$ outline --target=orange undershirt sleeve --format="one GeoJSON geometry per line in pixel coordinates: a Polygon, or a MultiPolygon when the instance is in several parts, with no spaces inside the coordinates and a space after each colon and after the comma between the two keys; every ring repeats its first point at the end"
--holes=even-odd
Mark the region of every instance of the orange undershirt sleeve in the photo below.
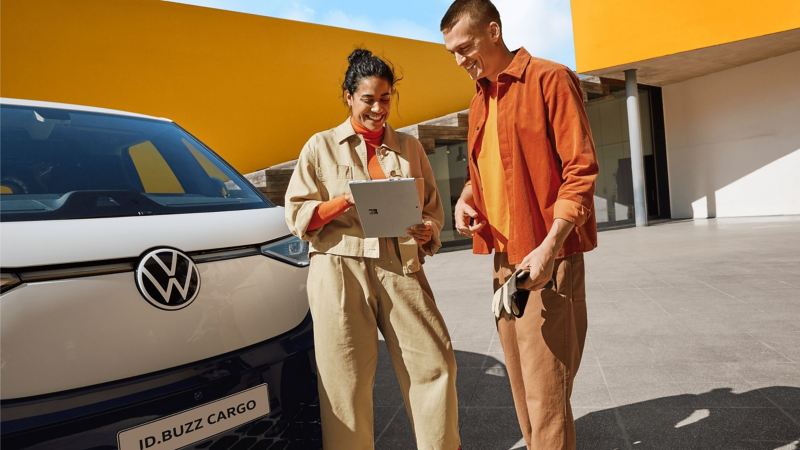
{"type": "Polygon", "coordinates": [[[330,222],[348,209],[350,205],[343,196],[342,196],[324,202],[318,205],[312,216],[311,220],[307,229],[311,231],[318,229],[330,222]]]}

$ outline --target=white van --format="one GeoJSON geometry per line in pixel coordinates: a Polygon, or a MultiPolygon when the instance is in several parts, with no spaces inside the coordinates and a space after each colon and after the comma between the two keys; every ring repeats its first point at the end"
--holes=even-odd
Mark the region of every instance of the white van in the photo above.
{"type": "Polygon", "coordinates": [[[170,120],[112,110],[37,101],[2,99],[0,106],[0,267],[2,274],[0,297],[0,408],[2,448],[155,450],[179,448],[229,448],[245,442],[267,446],[283,441],[290,447],[318,448],[320,439],[313,357],[313,340],[305,287],[308,262],[308,245],[289,234],[281,207],[275,207],[210,149],[170,120]]]}

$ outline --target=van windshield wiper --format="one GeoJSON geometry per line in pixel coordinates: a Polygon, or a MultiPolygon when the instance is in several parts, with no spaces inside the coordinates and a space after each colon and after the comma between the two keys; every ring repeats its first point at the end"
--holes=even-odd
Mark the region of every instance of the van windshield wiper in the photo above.
{"type": "Polygon", "coordinates": [[[60,218],[98,217],[126,215],[149,215],[164,208],[149,198],[144,193],[132,190],[82,190],[67,192],[53,202],[54,213],[60,218]]]}

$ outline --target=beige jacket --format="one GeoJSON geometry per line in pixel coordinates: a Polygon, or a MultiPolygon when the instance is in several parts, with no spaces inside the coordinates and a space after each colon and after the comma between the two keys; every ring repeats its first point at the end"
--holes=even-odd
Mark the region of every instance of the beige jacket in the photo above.
{"type": "MultiPolygon", "coordinates": [[[[352,208],[319,229],[311,231],[306,230],[319,203],[342,195],[349,191],[349,180],[369,180],[366,145],[362,137],[355,132],[349,118],[338,127],[313,135],[302,149],[285,196],[285,215],[287,224],[292,233],[310,243],[310,251],[345,256],[379,258],[379,238],[364,238],[356,209],[352,208]]],[[[441,246],[440,235],[444,214],[434,175],[425,151],[419,141],[412,136],[395,131],[387,124],[382,145],[376,149],[376,156],[386,177],[404,177],[422,179],[424,187],[422,209],[423,220],[432,222],[433,238],[423,246],[418,246],[411,236],[398,238],[398,245],[405,274],[420,270],[424,255],[433,255],[441,246]]]]}

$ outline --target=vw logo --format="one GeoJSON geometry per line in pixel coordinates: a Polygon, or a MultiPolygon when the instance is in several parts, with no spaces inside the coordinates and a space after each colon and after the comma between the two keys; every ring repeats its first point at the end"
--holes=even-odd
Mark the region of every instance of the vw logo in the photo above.
{"type": "Polygon", "coordinates": [[[184,308],[193,302],[199,292],[200,284],[199,272],[195,263],[189,256],[179,250],[168,248],[159,248],[149,252],[142,257],[137,267],[135,276],[137,287],[144,298],[155,307],[167,310],[176,310],[184,308]]]}

